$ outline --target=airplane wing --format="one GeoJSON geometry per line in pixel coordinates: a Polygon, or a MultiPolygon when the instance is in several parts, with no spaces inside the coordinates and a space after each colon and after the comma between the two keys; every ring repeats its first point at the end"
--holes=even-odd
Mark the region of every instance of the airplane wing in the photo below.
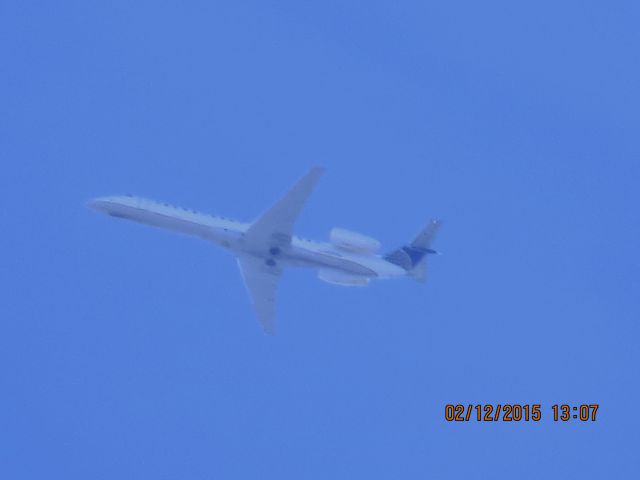
{"type": "Polygon", "coordinates": [[[266,252],[269,247],[280,246],[285,246],[290,243],[294,224],[309,195],[313,190],[324,169],[320,167],[314,167],[293,186],[284,197],[277,202],[251,225],[245,233],[245,244],[248,249],[257,252],[266,252]]]}
{"type": "Polygon", "coordinates": [[[282,272],[281,266],[275,264],[272,266],[267,265],[263,259],[247,255],[242,255],[237,258],[238,263],[248,292],[250,296],[259,320],[261,323],[265,332],[269,334],[275,334],[275,297],[278,280],[282,272]]]}

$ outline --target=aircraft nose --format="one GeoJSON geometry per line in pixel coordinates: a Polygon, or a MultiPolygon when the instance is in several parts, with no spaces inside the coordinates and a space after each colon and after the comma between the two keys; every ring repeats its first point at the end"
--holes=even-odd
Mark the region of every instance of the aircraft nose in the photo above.
{"type": "Polygon", "coordinates": [[[100,211],[104,211],[106,207],[107,202],[105,197],[100,197],[92,199],[91,199],[85,203],[85,207],[100,211]]]}

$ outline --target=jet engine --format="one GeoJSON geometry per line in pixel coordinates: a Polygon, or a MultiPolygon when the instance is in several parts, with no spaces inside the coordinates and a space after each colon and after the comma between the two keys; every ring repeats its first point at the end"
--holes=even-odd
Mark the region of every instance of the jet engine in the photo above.
{"type": "Polygon", "coordinates": [[[369,282],[369,278],[363,276],[350,274],[328,269],[320,269],[318,273],[318,278],[328,283],[344,286],[367,286],[369,282]]]}
{"type": "Polygon", "coordinates": [[[359,233],[340,228],[333,228],[330,232],[329,238],[331,243],[338,248],[352,252],[361,253],[376,253],[380,247],[380,242],[372,238],[359,233]]]}

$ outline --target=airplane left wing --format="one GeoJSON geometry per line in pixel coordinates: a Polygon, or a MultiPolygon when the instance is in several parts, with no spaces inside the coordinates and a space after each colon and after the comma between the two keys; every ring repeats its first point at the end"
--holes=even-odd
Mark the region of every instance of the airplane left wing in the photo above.
{"type": "Polygon", "coordinates": [[[286,246],[290,243],[294,224],[301,210],[316,184],[324,169],[320,167],[314,167],[293,186],[284,197],[277,202],[261,216],[252,223],[245,233],[245,246],[257,253],[266,252],[269,247],[281,247],[286,246]]]}
{"type": "Polygon", "coordinates": [[[263,259],[247,255],[242,255],[237,258],[238,263],[248,292],[250,296],[259,320],[261,323],[265,332],[269,334],[275,334],[275,298],[278,281],[282,272],[281,266],[275,264],[271,266],[265,263],[263,259]]]}

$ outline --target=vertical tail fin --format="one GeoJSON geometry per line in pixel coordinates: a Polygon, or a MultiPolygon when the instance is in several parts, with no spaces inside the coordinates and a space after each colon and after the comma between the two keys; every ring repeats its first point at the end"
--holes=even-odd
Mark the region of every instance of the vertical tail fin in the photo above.
{"type": "MultiPolygon", "coordinates": [[[[425,226],[412,242],[411,245],[413,247],[420,248],[431,249],[431,245],[442,224],[442,220],[433,219],[425,226]]],[[[435,251],[431,251],[430,253],[438,253],[435,251]]]]}
{"type": "Polygon", "coordinates": [[[426,265],[425,258],[427,254],[435,254],[439,253],[431,248],[432,242],[441,226],[442,222],[434,219],[429,222],[414,239],[410,244],[401,247],[387,254],[384,258],[388,261],[397,265],[407,270],[408,274],[419,281],[424,281],[426,277],[426,265]]]}

